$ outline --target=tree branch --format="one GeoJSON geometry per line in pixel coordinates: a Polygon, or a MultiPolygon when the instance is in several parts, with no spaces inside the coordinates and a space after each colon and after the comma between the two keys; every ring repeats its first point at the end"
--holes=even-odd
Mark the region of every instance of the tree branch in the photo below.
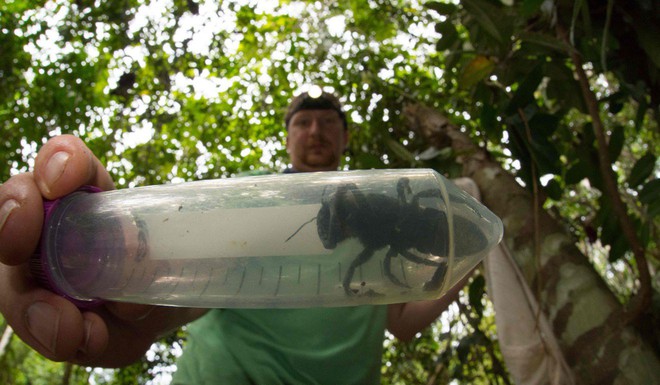
{"type": "Polygon", "coordinates": [[[618,218],[623,233],[631,247],[636,260],[640,284],[638,293],[630,301],[626,311],[626,322],[636,321],[645,311],[651,303],[651,280],[644,249],[638,237],[626,206],[623,202],[615,180],[615,174],[611,167],[611,161],[608,150],[608,143],[602,120],[600,116],[597,99],[590,86],[586,72],[584,71],[582,59],[580,53],[570,45],[566,32],[561,25],[557,25],[557,32],[560,38],[569,45],[569,54],[574,66],[583,98],[587,106],[592,122],[593,129],[597,142],[597,148],[599,164],[604,183],[605,191],[611,200],[613,209],[618,218]]]}
{"type": "MultiPolygon", "coordinates": [[[[532,137],[529,122],[524,111],[520,108],[518,108],[518,113],[524,126],[528,144],[527,143],[529,153],[532,160],[530,167],[531,171],[532,187],[532,213],[534,230],[533,243],[534,256],[537,272],[540,273],[541,269],[541,251],[540,228],[539,220],[541,204],[540,205],[538,183],[537,166],[538,162],[532,148],[532,137]]],[[[537,300],[541,302],[542,278],[541,274],[538,274],[538,278],[536,279],[535,294],[537,300]]],[[[539,318],[541,313],[539,307],[536,312],[536,321],[538,326],[539,318]]]]}
{"type": "Polygon", "coordinates": [[[13,335],[13,330],[7,323],[1,337],[0,338],[0,358],[1,358],[5,355],[7,347],[8,347],[13,335]]]}

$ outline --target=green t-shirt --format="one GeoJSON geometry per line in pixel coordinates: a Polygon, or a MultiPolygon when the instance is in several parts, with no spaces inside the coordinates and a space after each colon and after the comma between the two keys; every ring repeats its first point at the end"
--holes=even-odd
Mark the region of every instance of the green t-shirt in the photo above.
{"type": "Polygon", "coordinates": [[[250,384],[379,384],[383,341],[386,319],[386,306],[360,306],[358,307],[295,309],[229,309],[213,310],[190,325],[187,345],[177,364],[178,369],[172,384],[229,384],[233,385],[250,384]]]}

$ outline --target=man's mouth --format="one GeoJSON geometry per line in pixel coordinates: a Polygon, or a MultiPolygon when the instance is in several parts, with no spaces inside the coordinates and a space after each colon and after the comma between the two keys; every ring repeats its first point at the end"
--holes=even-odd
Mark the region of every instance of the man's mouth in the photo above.
{"type": "Polygon", "coordinates": [[[312,150],[322,150],[328,147],[328,144],[324,142],[316,142],[318,143],[313,143],[309,145],[309,149],[312,150]]]}

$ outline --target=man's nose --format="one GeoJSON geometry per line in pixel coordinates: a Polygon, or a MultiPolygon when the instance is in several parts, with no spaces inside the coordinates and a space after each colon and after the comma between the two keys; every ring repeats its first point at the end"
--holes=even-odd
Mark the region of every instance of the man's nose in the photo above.
{"type": "Polygon", "coordinates": [[[310,133],[314,135],[319,135],[321,132],[322,128],[319,120],[317,119],[312,119],[311,123],[310,124],[310,133]]]}

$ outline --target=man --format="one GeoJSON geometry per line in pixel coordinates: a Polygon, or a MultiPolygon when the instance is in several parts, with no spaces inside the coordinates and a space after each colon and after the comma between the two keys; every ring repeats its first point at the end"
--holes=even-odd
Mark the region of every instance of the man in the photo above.
{"type": "MultiPolygon", "coordinates": [[[[94,366],[119,367],[139,359],[158,336],[196,319],[190,327],[190,340],[179,362],[175,383],[201,384],[282,383],[377,384],[379,380],[383,334],[385,328],[401,339],[408,340],[434,320],[456,296],[462,284],[457,285],[450,294],[439,300],[381,306],[365,306],[349,308],[289,309],[282,310],[264,309],[249,310],[227,309],[207,310],[110,303],[98,310],[82,311],[63,298],[37,286],[27,273],[28,261],[38,242],[43,217],[42,200],[60,197],[85,184],[92,184],[106,190],[113,188],[112,180],[98,160],[80,140],[70,135],[50,139],[39,152],[33,172],[14,176],[0,187],[0,310],[17,334],[28,344],[47,358],[94,366]]],[[[303,93],[292,102],[285,118],[288,132],[286,147],[291,159],[292,172],[328,171],[337,169],[349,135],[345,115],[336,97],[323,92],[317,99],[303,93]]]]}
{"type": "Polygon", "coordinates": [[[317,98],[312,98],[305,92],[294,99],[289,107],[285,117],[285,123],[288,132],[286,146],[293,169],[298,172],[321,171],[336,171],[340,162],[340,157],[347,145],[349,137],[347,121],[345,114],[338,99],[331,94],[323,93],[317,98]]]}

